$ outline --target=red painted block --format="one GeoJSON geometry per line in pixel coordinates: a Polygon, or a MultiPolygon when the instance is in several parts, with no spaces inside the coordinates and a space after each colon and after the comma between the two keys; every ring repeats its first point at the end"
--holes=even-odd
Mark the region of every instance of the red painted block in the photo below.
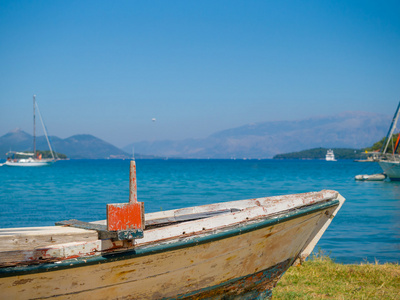
{"type": "Polygon", "coordinates": [[[137,230],[144,230],[144,202],[131,202],[133,203],[115,204],[107,204],[107,230],[111,231],[137,230]]]}

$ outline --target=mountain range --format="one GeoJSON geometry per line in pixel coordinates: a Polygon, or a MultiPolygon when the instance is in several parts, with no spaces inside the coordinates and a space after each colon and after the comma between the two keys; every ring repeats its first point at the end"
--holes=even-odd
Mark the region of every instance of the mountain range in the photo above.
{"type": "Polygon", "coordinates": [[[178,141],[167,140],[150,142],[144,141],[128,145],[122,149],[126,151],[134,146],[137,152],[160,156],[188,158],[271,158],[277,154],[291,152],[320,147],[333,148],[353,148],[358,149],[370,146],[378,140],[385,136],[391,121],[390,116],[366,112],[345,112],[337,115],[315,117],[303,120],[289,121],[259,122],[217,132],[203,139],[186,139],[178,141]]]}
{"type": "MultiPolygon", "coordinates": [[[[83,134],[81,135],[75,135],[65,139],[54,136],[50,137],[54,148],[53,150],[60,153],[66,154],[68,158],[75,159],[93,159],[116,158],[129,158],[131,155],[107,142],[88,134],[83,134]]],[[[16,129],[0,137],[0,158],[2,159],[6,158],[6,153],[11,150],[16,151],[32,151],[33,147],[33,136],[19,129],[16,129]]],[[[38,136],[36,139],[36,148],[39,150],[48,150],[49,148],[45,136],[38,136]]]]}
{"type": "MultiPolygon", "coordinates": [[[[63,139],[51,135],[52,143],[56,151],[65,154],[72,159],[82,159],[129,158],[133,145],[136,158],[155,158],[159,157],[180,158],[271,158],[278,154],[292,152],[321,147],[330,148],[350,148],[357,149],[368,147],[385,136],[391,120],[389,116],[380,114],[364,112],[345,112],[337,115],[315,117],[303,120],[263,122],[249,124],[238,127],[217,132],[205,138],[199,139],[168,140],[151,142],[147,141],[135,142],[120,149],[98,138],[88,134],[76,135],[63,139]]],[[[6,158],[5,153],[10,150],[19,151],[32,151],[32,136],[24,131],[16,129],[0,137],[0,159],[6,158]]],[[[44,136],[39,136],[37,140],[37,150],[48,150],[47,142],[44,136]]]]}

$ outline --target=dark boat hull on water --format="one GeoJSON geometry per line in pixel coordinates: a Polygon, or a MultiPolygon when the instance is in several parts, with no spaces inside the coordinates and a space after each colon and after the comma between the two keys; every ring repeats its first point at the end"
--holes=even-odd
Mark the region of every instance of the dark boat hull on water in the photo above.
{"type": "MultiPolygon", "coordinates": [[[[116,241],[112,239],[100,239],[96,231],[59,226],[39,228],[0,229],[0,287],[2,297],[17,299],[48,298],[61,299],[172,299],[181,298],[187,299],[222,298],[260,299],[269,298],[275,285],[284,272],[297,260],[304,260],[310,253],[344,202],[344,198],[334,191],[319,192],[237,201],[145,214],[146,226],[143,239],[116,241]]],[[[100,221],[95,224],[104,225],[106,221],[100,221]]]]}

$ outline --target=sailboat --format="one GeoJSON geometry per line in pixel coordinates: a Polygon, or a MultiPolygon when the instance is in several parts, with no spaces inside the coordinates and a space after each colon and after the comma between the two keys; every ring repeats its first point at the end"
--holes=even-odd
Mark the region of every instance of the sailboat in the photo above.
{"type": "Polygon", "coordinates": [[[395,143],[393,145],[393,135],[396,128],[400,112],[400,101],[395,113],[390,127],[387,135],[382,146],[380,151],[381,153],[378,162],[384,173],[392,180],[400,180],[400,155],[396,153],[399,146],[400,134],[399,134],[395,143]],[[393,151],[388,153],[388,147],[391,142],[393,146],[393,151]]]}
{"type": "Polygon", "coordinates": [[[36,101],[36,95],[33,95],[33,153],[11,151],[7,153],[11,157],[8,157],[6,162],[2,165],[8,166],[31,167],[44,166],[49,165],[55,162],[56,158],[51,145],[47,132],[46,127],[44,124],[38,105],[36,101]],[[36,109],[37,109],[45,135],[50,151],[52,158],[48,159],[44,159],[41,154],[37,154],[36,147],[36,109]]]}

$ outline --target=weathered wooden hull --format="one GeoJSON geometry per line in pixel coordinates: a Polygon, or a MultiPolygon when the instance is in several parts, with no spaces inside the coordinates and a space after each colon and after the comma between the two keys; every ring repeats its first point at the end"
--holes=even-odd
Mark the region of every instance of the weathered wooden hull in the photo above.
{"type": "Polygon", "coordinates": [[[263,299],[271,296],[273,288],[279,279],[295,260],[308,255],[342,204],[344,200],[338,193],[330,199],[278,213],[274,213],[274,206],[269,207],[273,214],[253,218],[245,217],[244,213],[251,216],[251,212],[244,211],[230,214],[233,219],[249,218],[245,221],[235,222],[228,226],[210,230],[206,227],[215,217],[209,219],[193,221],[197,225],[180,224],[174,226],[179,230],[189,230],[173,237],[158,238],[158,229],[153,229],[154,238],[150,237],[142,243],[138,242],[133,248],[118,252],[104,253],[73,259],[69,258],[53,263],[43,263],[35,265],[10,267],[0,269],[0,283],[1,297],[5,299],[34,299],[38,298],[65,299],[217,299],[263,299]],[[203,226],[204,232],[196,233],[196,225],[203,226]],[[194,228],[192,233],[189,228],[194,228]]]}

